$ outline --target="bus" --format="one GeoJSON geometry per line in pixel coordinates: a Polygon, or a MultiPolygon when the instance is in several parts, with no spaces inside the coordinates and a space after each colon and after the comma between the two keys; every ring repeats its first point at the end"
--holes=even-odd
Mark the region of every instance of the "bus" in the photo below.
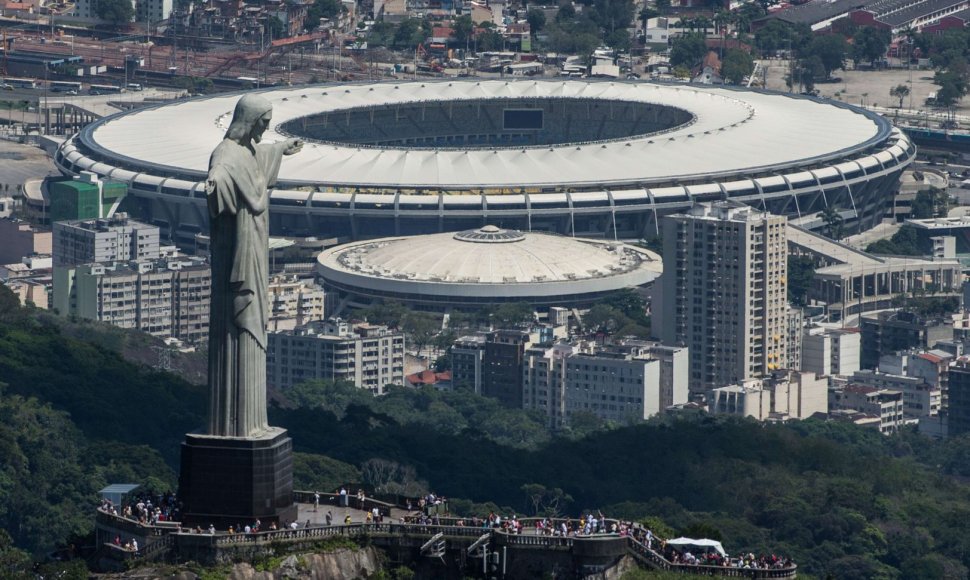
{"type": "Polygon", "coordinates": [[[35,79],[19,78],[14,78],[8,77],[0,81],[0,85],[4,88],[11,87],[8,90],[15,88],[32,89],[38,88],[38,83],[35,79]]]}
{"type": "Polygon", "coordinates": [[[94,95],[113,94],[125,92],[125,89],[121,87],[113,85],[101,85],[91,84],[89,88],[89,94],[94,95]]]}
{"type": "Polygon", "coordinates": [[[68,92],[73,91],[76,93],[80,92],[83,84],[79,82],[63,81],[51,81],[48,86],[52,92],[68,92]]]}

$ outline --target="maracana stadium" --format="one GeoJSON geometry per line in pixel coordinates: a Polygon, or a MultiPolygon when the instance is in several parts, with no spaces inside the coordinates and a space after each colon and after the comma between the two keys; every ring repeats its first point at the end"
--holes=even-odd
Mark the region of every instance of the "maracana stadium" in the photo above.
{"type": "MultiPolygon", "coordinates": [[[[308,142],[301,152],[285,159],[271,201],[271,234],[279,236],[317,236],[356,240],[477,229],[489,224],[504,229],[612,239],[634,239],[655,236],[662,216],[683,211],[695,202],[729,198],[793,218],[834,207],[844,216],[847,231],[869,228],[880,220],[888,208],[901,171],[914,159],[915,146],[886,119],[857,107],[805,96],[723,87],[589,80],[453,80],[277,87],[261,92],[273,105],[273,122],[263,139],[270,142],[295,135],[308,142]]],[[[63,174],[86,172],[129,184],[129,211],[163,228],[163,235],[186,244],[208,227],[203,183],[209,155],[225,133],[238,93],[179,101],[111,116],[90,125],[60,146],[54,158],[63,174]]]]}

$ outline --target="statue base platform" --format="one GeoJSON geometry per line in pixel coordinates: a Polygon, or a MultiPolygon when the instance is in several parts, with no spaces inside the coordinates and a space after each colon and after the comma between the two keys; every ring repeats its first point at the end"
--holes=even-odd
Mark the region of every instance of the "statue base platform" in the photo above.
{"type": "Polygon", "coordinates": [[[240,525],[251,525],[258,519],[265,530],[272,521],[281,527],[297,519],[297,508],[293,501],[292,457],[292,442],[285,429],[272,427],[262,435],[251,438],[220,437],[201,434],[187,434],[181,450],[181,466],[179,484],[179,497],[182,504],[182,521],[184,525],[207,527],[211,524],[220,529],[240,525]]]}

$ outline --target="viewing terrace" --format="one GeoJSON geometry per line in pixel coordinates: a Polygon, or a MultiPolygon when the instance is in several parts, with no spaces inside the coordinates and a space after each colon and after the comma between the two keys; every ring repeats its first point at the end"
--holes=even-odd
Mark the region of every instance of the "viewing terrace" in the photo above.
{"type": "MultiPolygon", "coordinates": [[[[285,529],[244,533],[214,532],[182,529],[178,522],[161,522],[157,525],[145,525],[98,508],[96,524],[99,544],[104,557],[131,565],[154,560],[196,561],[208,566],[272,553],[308,550],[329,539],[342,538],[368,543],[388,552],[392,561],[438,559],[441,563],[463,561],[469,575],[493,562],[506,578],[527,578],[523,571],[536,562],[559,562],[587,572],[606,571],[627,557],[641,567],[690,574],[725,577],[768,579],[797,577],[797,565],[779,560],[770,564],[763,560],[730,558],[720,559],[721,565],[686,564],[673,561],[681,556],[661,539],[653,537],[639,524],[606,518],[602,523],[607,533],[560,532],[562,525],[575,526],[579,519],[547,519],[544,528],[537,525],[541,518],[524,518],[513,520],[519,525],[490,525],[488,521],[408,512],[397,505],[367,498],[361,507],[378,510],[386,521],[364,522],[367,512],[352,507],[339,508],[336,494],[321,494],[321,503],[315,511],[311,492],[296,492],[301,524],[285,529]],[[113,542],[119,535],[124,541],[135,537],[139,544],[138,552],[126,550],[113,542]],[[344,516],[330,525],[319,522],[328,511],[344,516]],[[343,523],[348,515],[351,523],[343,523]]],[[[351,497],[351,504],[357,504],[357,498],[351,497]]]]}

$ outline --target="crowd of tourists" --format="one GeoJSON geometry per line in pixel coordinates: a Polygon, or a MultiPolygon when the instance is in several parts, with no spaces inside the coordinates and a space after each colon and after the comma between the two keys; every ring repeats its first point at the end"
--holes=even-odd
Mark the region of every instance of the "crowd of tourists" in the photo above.
{"type": "Polygon", "coordinates": [[[130,496],[120,506],[116,506],[110,499],[102,498],[100,508],[107,513],[137,522],[143,525],[155,525],[159,522],[170,521],[178,521],[180,516],[178,509],[178,505],[175,494],[171,492],[156,494],[148,492],[140,492],[130,496]]]}
{"type": "Polygon", "coordinates": [[[789,568],[794,565],[790,558],[777,556],[776,554],[755,556],[752,552],[737,558],[732,558],[715,551],[693,553],[688,549],[678,550],[666,545],[663,553],[665,558],[674,564],[707,566],[728,567],[744,569],[756,569],[760,570],[789,568]]]}

